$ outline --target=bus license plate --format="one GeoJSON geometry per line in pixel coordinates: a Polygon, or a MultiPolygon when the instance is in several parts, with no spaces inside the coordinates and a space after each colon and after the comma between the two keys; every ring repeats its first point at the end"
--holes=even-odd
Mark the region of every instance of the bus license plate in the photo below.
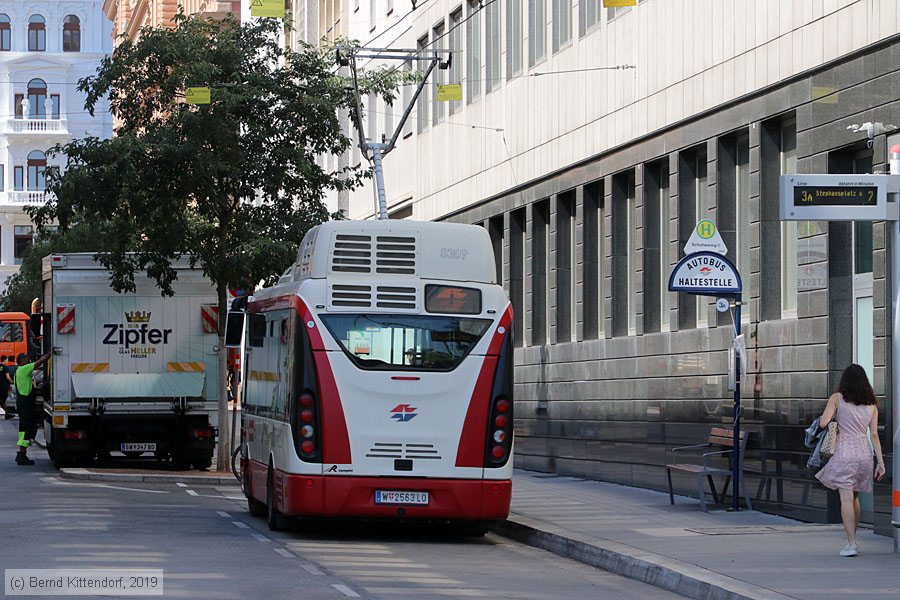
{"type": "Polygon", "coordinates": [[[393,504],[416,505],[429,505],[429,493],[418,491],[394,491],[376,490],[375,495],[375,504],[393,504]]]}
{"type": "Polygon", "coordinates": [[[141,452],[156,451],[157,447],[156,443],[121,443],[121,452],[132,452],[139,451],[141,452]]]}

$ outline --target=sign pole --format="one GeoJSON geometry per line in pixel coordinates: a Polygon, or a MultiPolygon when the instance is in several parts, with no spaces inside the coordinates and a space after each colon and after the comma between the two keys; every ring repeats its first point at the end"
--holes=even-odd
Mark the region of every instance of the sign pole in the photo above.
{"type": "MultiPolygon", "coordinates": [[[[735,379],[734,394],[733,439],[734,449],[732,465],[732,493],[733,497],[732,510],[739,511],[740,483],[742,461],[740,439],[741,387],[741,356],[735,351],[735,379]]],[[[739,292],[735,297],[735,311],[734,334],[736,340],[741,333],[741,316],[742,296],[739,292]]]]}
{"type": "MultiPolygon", "coordinates": [[[[891,271],[891,282],[893,309],[892,338],[892,375],[891,382],[892,412],[891,417],[893,429],[892,507],[893,547],[895,553],[900,553],[900,221],[895,220],[890,223],[892,252],[891,271]]],[[[892,175],[900,174],[900,144],[890,148],[890,171],[892,175]]],[[[895,202],[900,202],[900,196],[895,196],[895,202]]]]}

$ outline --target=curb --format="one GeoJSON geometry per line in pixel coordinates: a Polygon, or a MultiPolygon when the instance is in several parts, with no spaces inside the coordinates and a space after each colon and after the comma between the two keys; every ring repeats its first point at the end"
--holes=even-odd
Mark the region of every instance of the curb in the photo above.
{"type": "Polygon", "coordinates": [[[239,485],[233,476],[209,476],[173,474],[149,474],[137,472],[133,473],[118,473],[90,471],[82,468],[64,468],[59,470],[59,476],[64,479],[105,482],[156,483],[188,483],[198,485],[221,485],[228,484],[239,485]]]}
{"type": "Polygon", "coordinates": [[[506,520],[498,523],[491,528],[494,533],[533,547],[542,549],[562,557],[570,559],[694,599],[703,600],[793,600],[792,597],[708,570],[695,565],[642,550],[613,541],[597,540],[590,543],[548,531],[514,520],[506,520]]]}

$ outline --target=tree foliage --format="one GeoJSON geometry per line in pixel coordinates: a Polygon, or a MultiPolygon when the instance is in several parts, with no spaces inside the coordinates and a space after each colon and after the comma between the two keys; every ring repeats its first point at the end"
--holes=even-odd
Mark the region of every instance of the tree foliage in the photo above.
{"type": "MultiPolygon", "coordinates": [[[[116,123],[116,136],[108,141],[88,137],[57,148],[66,158],[63,174],[49,173],[49,187],[56,199],[30,212],[39,225],[57,221],[63,231],[80,219],[91,223],[103,237],[104,247],[97,258],[111,270],[113,287],[120,291],[133,290],[135,272],[146,271],[167,294],[176,275],[170,261],[185,254],[216,283],[222,301],[227,287],[243,281],[272,280],[294,260],[296,248],[308,228],[328,218],[323,202],[325,192],[357,186],[364,174],[352,168],[330,173],[317,164],[316,155],[344,153],[351,142],[342,132],[339,113],[353,114],[356,99],[345,78],[335,74],[333,52],[306,46],[300,53],[284,49],[277,41],[281,21],[267,18],[242,25],[230,17],[220,22],[178,15],[175,29],[143,29],[137,42],[124,41],[101,65],[96,74],[79,82],[91,115],[107,101],[116,123]],[[211,87],[212,101],[208,106],[183,103],[185,87],[211,87]]],[[[382,70],[363,78],[363,88],[393,99],[396,79],[382,70]]]]}

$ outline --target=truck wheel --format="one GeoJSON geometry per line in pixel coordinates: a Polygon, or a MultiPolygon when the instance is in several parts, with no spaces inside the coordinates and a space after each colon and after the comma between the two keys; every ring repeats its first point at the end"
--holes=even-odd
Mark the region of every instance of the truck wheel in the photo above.
{"type": "Polygon", "coordinates": [[[280,531],[284,529],[284,516],[279,513],[275,507],[273,470],[270,464],[267,488],[267,522],[268,526],[271,531],[280,531]]]}
{"type": "Polygon", "coordinates": [[[191,462],[195,469],[200,470],[206,470],[210,468],[212,463],[212,456],[203,456],[201,457],[196,457],[191,460],[191,462]]]}

